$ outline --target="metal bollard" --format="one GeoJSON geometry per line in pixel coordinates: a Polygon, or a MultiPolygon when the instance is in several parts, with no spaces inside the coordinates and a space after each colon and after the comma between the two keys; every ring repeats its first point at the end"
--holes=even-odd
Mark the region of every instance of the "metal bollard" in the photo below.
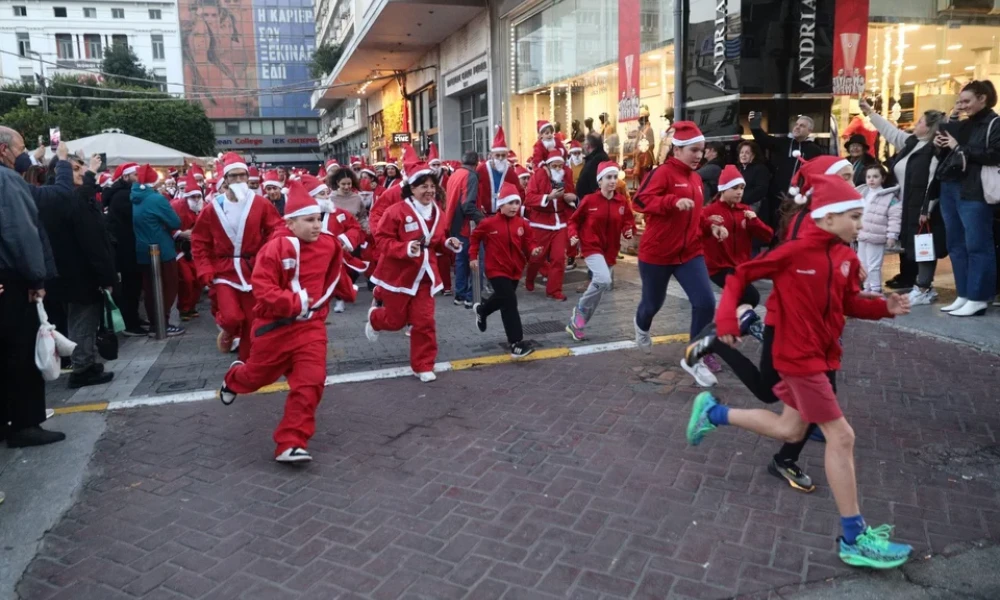
{"type": "MultiPolygon", "coordinates": [[[[484,262],[485,257],[481,251],[478,255],[480,267],[474,269],[470,269],[470,274],[472,281],[473,303],[477,304],[482,302],[482,287],[481,283],[480,269],[485,268],[484,262]]],[[[470,224],[470,246],[471,244],[471,236],[475,228],[475,224],[470,224]]]]}
{"type": "Polygon", "coordinates": [[[152,282],[154,311],[156,315],[147,315],[151,324],[154,328],[156,340],[164,340],[166,337],[166,320],[163,303],[163,289],[161,275],[160,249],[158,244],[151,244],[149,247],[150,261],[150,275],[152,282]]]}

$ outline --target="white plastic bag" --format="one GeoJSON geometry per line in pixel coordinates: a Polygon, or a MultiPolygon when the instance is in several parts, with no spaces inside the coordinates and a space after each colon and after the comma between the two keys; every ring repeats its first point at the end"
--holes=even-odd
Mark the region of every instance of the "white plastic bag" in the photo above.
{"type": "Polygon", "coordinates": [[[933,235],[932,233],[926,233],[924,234],[918,234],[914,236],[914,248],[915,262],[928,262],[936,260],[933,235]]]}
{"type": "Polygon", "coordinates": [[[40,324],[36,340],[35,355],[35,362],[45,381],[53,381],[59,378],[61,367],[60,356],[69,356],[77,345],[58,333],[53,325],[48,322],[47,314],[41,300],[36,303],[40,324]]]}

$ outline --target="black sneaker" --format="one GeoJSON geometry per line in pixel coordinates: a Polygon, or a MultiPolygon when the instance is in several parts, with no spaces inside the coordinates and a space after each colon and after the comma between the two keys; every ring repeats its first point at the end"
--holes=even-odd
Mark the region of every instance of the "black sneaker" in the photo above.
{"type": "Polygon", "coordinates": [[[707,356],[713,353],[711,348],[716,338],[714,326],[709,332],[688,345],[685,350],[685,360],[688,365],[694,365],[707,356]]]}
{"type": "Polygon", "coordinates": [[[40,446],[58,442],[64,440],[66,437],[64,433],[46,430],[38,426],[30,427],[14,432],[10,432],[7,436],[7,447],[14,448],[40,446]]]}
{"type": "Polygon", "coordinates": [[[767,468],[769,473],[776,477],[784,480],[794,489],[807,493],[809,493],[815,490],[815,486],[812,482],[811,478],[800,469],[797,464],[791,461],[784,461],[780,462],[773,457],[767,468]]]}
{"type": "Polygon", "coordinates": [[[238,394],[224,385],[220,389],[219,394],[219,398],[222,403],[227,406],[231,405],[237,398],[238,394]]]}
{"type": "Polygon", "coordinates": [[[139,326],[141,327],[128,328],[123,332],[124,336],[129,337],[147,337],[150,333],[149,329],[139,326]]]}
{"type": "Polygon", "coordinates": [[[521,359],[528,356],[534,352],[534,348],[522,341],[521,342],[517,342],[511,345],[511,353],[510,355],[512,359],[521,359]]]}
{"type": "Polygon", "coordinates": [[[106,384],[110,382],[114,377],[114,372],[104,372],[102,367],[99,369],[94,365],[84,371],[71,374],[68,381],[68,389],[78,389],[83,387],[106,384]]]}
{"type": "Polygon", "coordinates": [[[482,305],[480,303],[476,303],[473,307],[473,311],[475,314],[476,321],[476,325],[479,331],[485,333],[487,330],[487,322],[486,317],[481,314],[481,309],[482,305]]]}
{"type": "Polygon", "coordinates": [[[167,325],[166,330],[166,337],[175,337],[181,335],[182,335],[187,331],[183,328],[178,326],[172,325],[167,325]]]}
{"type": "Polygon", "coordinates": [[[898,275],[888,280],[885,285],[891,289],[902,289],[911,288],[914,286],[915,282],[911,280],[907,280],[901,279],[898,275]]]}

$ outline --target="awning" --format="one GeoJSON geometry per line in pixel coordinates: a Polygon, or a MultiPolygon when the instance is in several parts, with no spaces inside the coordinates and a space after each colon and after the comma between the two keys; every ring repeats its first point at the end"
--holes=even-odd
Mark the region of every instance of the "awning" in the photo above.
{"type": "MultiPolygon", "coordinates": [[[[185,160],[194,160],[196,157],[168,147],[136,137],[122,133],[103,133],[96,135],[65,142],[70,152],[75,153],[81,150],[86,158],[96,154],[106,153],[107,159],[107,164],[113,166],[125,163],[132,162],[143,164],[147,163],[154,166],[181,166],[185,164],[185,160]]],[[[50,159],[53,155],[50,147],[46,152],[46,159],[50,159]]]]}

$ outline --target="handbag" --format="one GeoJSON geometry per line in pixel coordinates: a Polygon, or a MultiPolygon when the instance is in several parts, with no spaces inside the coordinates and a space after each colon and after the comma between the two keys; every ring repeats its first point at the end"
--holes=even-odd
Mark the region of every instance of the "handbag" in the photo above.
{"type": "Polygon", "coordinates": [[[936,260],[936,255],[934,245],[934,238],[931,232],[929,222],[920,226],[916,235],[914,235],[914,258],[915,262],[930,262],[936,260]],[[920,233],[926,228],[927,233],[920,233]]]}
{"type": "MultiPolygon", "coordinates": [[[[987,204],[993,205],[1000,204],[1000,165],[983,165],[980,173],[984,198],[987,204]]],[[[999,117],[995,117],[989,124],[986,137],[986,147],[989,148],[989,143],[991,131],[993,125],[999,117]]]]}
{"type": "Polygon", "coordinates": [[[69,357],[77,345],[58,333],[55,327],[49,323],[47,314],[40,299],[36,304],[40,324],[36,339],[35,352],[35,363],[45,381],[53,381],[59,378],[61,369],[61,357],[69,357]]]}
{"type": "Polygon", "coordinates": [[[99,355],[104,359],[108,361],[117,360],[119,351],[118,340],[114,328],[114,322],[112,311],[113,302],[109,303],[106,298],[104,304],[104,308],[101,321],[96,338],[96,347],[99,355]]]}
{"type": "Polygon", "coordinates": [[[115,333],[122,333],[125,329],[125,323],[119,308],[117,306],[108,290],[102,290],[105,304],[110,309],[112,329],[115,333]]]}

